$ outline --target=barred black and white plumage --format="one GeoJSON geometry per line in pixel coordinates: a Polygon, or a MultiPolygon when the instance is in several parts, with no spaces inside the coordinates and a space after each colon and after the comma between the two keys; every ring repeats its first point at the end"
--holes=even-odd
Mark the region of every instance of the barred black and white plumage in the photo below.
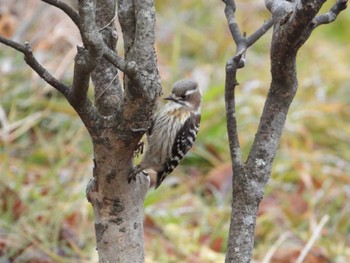
{"type": "Polygon", "coordinates": [[[148,138],[148,145],[144,156],[140,164],[136,166],[131,176],[134,178],[139,171],[151,169],[157,173],[156,189],[160,185],[167,175],[172,172],[192,146],[199,128],[200,120],[200,114],[201,94],[198,86],[196,82],[192,80],[180,80],[174,84],[171,95],[164,99],[169,101],[155,116],[152,129],[150,130],[148,138]]]}
{"type": "Polygon", "coordinates": [[[179,163],[185,155],[191,148],[196,138],[198,132],[200,120],[200,114],[192,114],[186,121],[182,127],[178,132],[175,138],[172,148],[172,153],[170,158],[168,158],[163,166],[163,169],[157,172],[157,177],[156,188],[158,187],[168,174],[170,174],[179,163]]]}

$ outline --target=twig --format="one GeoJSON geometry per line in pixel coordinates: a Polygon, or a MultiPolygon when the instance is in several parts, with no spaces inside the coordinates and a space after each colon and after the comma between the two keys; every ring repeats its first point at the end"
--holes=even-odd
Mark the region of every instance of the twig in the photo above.
{"type": "MultiPolygon", "coordinates": [[[[134,66],[132,67],[127,63],[120,57],[110,48],[107,45],[104,41],[95,23],[94,5],[92,0],[88,1],[80,1],[82,2],[79,6],[79,11],[81,15],[81,27],[80,31],[82,36],[83,42],[88,51],[88,60],[91,65],[96,65],[102,56],[115,66],[126,74],[132,79],[135,79],[135,76],[138,75],[138,67],[134,66]]],[[[136,63],[132,63],[132,65],[136,65],[136,63]]]]}
{"type": "Polygon", "coordinates": [[[102,43],[104,43],[103,39],[97,28],[95,21],[96,20],[95,15],[95,1],[91,0],[86,0],[84,1],[79,1],[80,26],[80,32],[84,45],[88,52],[87,60],[92,64],[96,66],[102,57],[103,53],[101,46],[102,43]]]}
{"type": "Polygon", "coordinates": [[[60,92],[67,98],[71,97],[70,96],[70,90],[69,86],[66,85],[61,82],[54,77],[38,62],[34,56],[30,47],[29,43],[27,41],[24,45],[0,36],[0,42],[8,46],[13,48],[18,51],[24,54],[24,58],[27,64],[42,78],[48,83],[60,92]]]}
{"type": "Polygon", "coordinates": [[[314,18],[312,22],[313,26],[313,28],[315,28],[320,25],[325,24],[331,23],[331,22],[335,21],[337,17],[340,12],[347,8],[347,0],[338,0],[332,7],[329,12],[319,15],[314,18]]]}
{"type": "Polygon", "coordinates": [[[21,44],[6,38],[0,35],[0,42],[8,46],[13,48],[18,51],[24,54],[25,54],[26,50],[26,46],[21,44]]]}
{"type": "Polygon", "coordinates": [[[234,0],[222,0],[226,4],[225,9],[225,15],[234,41],[237,47],[236,55],[226,63],[226,69],[225,92],[225,97],[227,121],[227,127],[230,144],[230,151],[234,169],[243,169],[243,164],[241,155],[236,121],[235,102],[235,96],[234,91],[236,86],[238,85],[236,77],[237,69],[245,67],[245,55],[246,49],[257,41],[260,37],[264,35],[273,24],[273,19],[271,18],[266,22],[255,32],[246,38],[245,34],[242,35],[235,17],[236,6],[234,0]]]}
{"type": "Polygon", "coordinates": [[[136,38],[135,36],[136,32],[136,16],[137,12],[135,11],[135,7],[134,2],[136,1],[117,1],[117,7],[118,21],[121,27],[123,34],[125,56],[126,58],[131,49],[133,45],[136,38]]]}
{"type": "Polygon", "coordinates": [[[0,35],[0,42],[24,54],[24,59],[27,64],[43,79],[54,88],[64,95],[68,101],[73,107],[79,115],[84,123],[88,129],[91,127],[91,120],[98,115],[90,100],[86,97],[81,103],[77,105],[72,97],[72,92],[71,88],[58,80],[47,71],[36,59],[33,54],[29,44],[27,42],[23,45],[11,40],[5,38],[0,35]]]}
{"type": "Polygon", "coordinates": [[[245,66],[245,61],[244,61],[246,49],[252,45],[258,40],[272,27],[273,23],[273,19],[271,18],[252,34],[246,38],[246,35],[241,33],[235,15],[236,6],[234,0],[222,0],[226,4],[225,9],[225,14],[230,30],[232,36],[237,48],[236,54],[243,52],[243,56],[241,56],[242,59],[238,65],[238,68],[241,68],[245,66]]]}
{"type": "Polygon", "coordinates": [[[89,87],[89,82],[91,73],[98,64],[103,56],[103,47],[104,41],[102,37],[97,28],[95,20],[95,1],[91,0],[84,1],[79,1],[79,10],[80,16],[79,27],[82,38],[85,47],[77,47],[77,54],[75,58],[74,73],[72,89],[72,100],[75,105],[79,105],[80,103],[84,102],[87,96],[87,92],[89,87]]]}
{"type": "Polygon", "coordinates": [[[234,41],[235,42],[237,46],[243,41],[241,33],[235,17],[236,6],[234,0],[224,0],[222,1],[226,4],[225,9],[225,15],[227,19],[230,31],[234,41]]]}
{"type": "Polygon", "coordinates": [[[73,9],[68,5],[66,3],[62,2],[59,0],[41,0],[41,1],[54,6],[60,9],[68,15],[71,19],[77,26],[79,29],[79,14],[73,9]]]}
{"type": "Polygon", "coordinates": [[[302,263],[311,249],[313,245],[316,240],[320,235],[322,229],[329,219],[329,215],[327,214],[324,216],[323,216],[320,222],[313,233],[306,245],[301,252],[296,262],[297,263],[302,263]]]}
{"type": "Polygon", "coordinates": [[[126,74],[129,75],[127,69],[127,64],[124,59],[123,59],[120,57],[104,43],[103,44],[103,57],[108,60],[108,61],[119,69],[126,74]]]}
{"type": "Polygon", "coordinates": [[[248,47],[255,43],[261,37],[272,27],[273,23],[274,23],[272,18],[271,18],[267,21],[258,29],[252,34],[246,38],[247,46],[248,47]]]}
{"type": "Polygon", "coordinates": [[[240,152],[240,148],[238,134],[236,118],[235,101],[235,88],[238,84],[236,77],[237,70],[239,66],[239,62],[244,53],[240,53],[240,54],[227,62],[226,67],[225,92],[226,117],[227,121],[227,128],[230,146],[230,150],[233,168],[236,169],[241,169],[243,166],[242,158],[240,152]]]}
{"type": "Polygon", "coordinates": [[[137,1],[119,1],[118,8],[119,21],[123,31],[123,35],[125,51],[125,55],[128,59],[127,64],[126,71],[125,71],[131,82],[127,78],[125,81],[126,96],[132,99],[145,96],[145,92],[149,94],[145,89],[145,79],[149,79],[155,87],[156,92],[152,95],[157,96],[160,92],[161,88],[160,81],[160,77],[158,73],[156,53],[154,45],[155,45],[155,27],[156,23],[155,16],[155,10],[154,1],[136,0],[137,1]],[[143,23],[143,17],[148,17],[147,23],[143,23]],[[133,2],[133,4],[128,3],[133,2]]]}
{"type": "Polygon", "coordinates": [[[72,89],[72,100],[75,105],[79,105],[80,103],[84,101],[87,96],[87,92],[89,87],[90,75],[95,66],[94,63],[90,63],[91,57],[89,60],[88,51],[81,47],[77,47],[77,53],[75,58],[74,71],[72,89]]]}

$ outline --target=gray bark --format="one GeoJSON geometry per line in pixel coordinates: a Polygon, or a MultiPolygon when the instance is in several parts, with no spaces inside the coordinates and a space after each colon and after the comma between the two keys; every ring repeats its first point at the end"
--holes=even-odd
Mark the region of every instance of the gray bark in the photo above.
{"type": "MultiPolygon", "coordinates": [[[[88,198],[94,208],[97,248],[100,262],[144,262],[143,223],[143,203],[149,184],[148,177],[141,176],[134,182],[128,183],[127,178],[133,167],[132,163],[134,151],[143,133],[139,132],[136,133],[132,130],[146,130],[150,124],[151,118],[156,107],[156,100],[161,90],[154,49],[154,37],[155,13],[153,1],[134,1],[132,6],[124,7],[125,1],[118,1],[118,13],[124,12],[124,8],[131,8],[127,17],[119,16],[119,21],[122,27],[124,38],[130,37],[134,40],[125,51],[125,61],[129,70],[125,70],[124,87],[123,91],[119,82],[117,69],[106,57],[102,58],[91,74],[95,89],[95,102],[98,112],[102,115],[101,126],[94,125],[90,133],[92,137],[95,158],[94,177],[87,190],[88,198]],[[124,28],[125,20],[132,20],[132,27],[124,28]]],[[[105,1],[96,1],[96,24],[99,28],[103,28],[102,33],[103,40],[110,49],[114,50],[116,43],[116,32],[112,22],[114,17],[116,4],[114,1],[107,0],[105,1]]]]}
{"type": "Polygon", "coordinates": [[[95,219],[96,245],[100,262],[144,262],[143,213],[143,202],[149,186],[149,178],[141,175],[129,184],[127,179],[133,168],[133,157],[139,141],[151,123],[153,115],[157,105],[157,99],[161,92],[160,77],[158,73],[154,44],[155,40],[155,9],[153,0],[116,1],[112,0],[79,0],[78,13],[68,5],[58,0],[42,0],[59,8],[66,13],[79,28],[84,46],[78,47],[75,59],[74,74],[71,86],[66,85],[56,79],[39,64],[27,43],[23,45],[7,39],[0,36],[0,41],[24,54],[25,60],[42,78],[63,94],[79,115],[87,129],[92,139],[94,154],[94,162],[93,177],[90,181],[87,188],[87,197],[93,206],[95,219]],[[121,26],[125,44],[125,58],[119,57],[115,49],[118,37],[114,23],[117,5],[119,22],[121,26]],[[94,101],[92,102],[87,96],[91,77],[94,87],[94,101]],[[124,86],[119,82],[119,70],[124,73],[124,86]]]}
{"type": "Polygon", "coordinates": [[[273,162],[282,133],[289,108],[297,91],[298,85],[296,69],[296,59],[298,50],[306,41],[316,26],[334,21],[339,13],[346,8],[346,1],[338,0],[327,14],[317,15],[325,0],[299,1],[265,0],[266,5],[272,14],[274,27],[270,52],[272,80],[256,135],[247,160],[243,162],[240,153],[240,146],[238,142],[234,96],[234,90],[237,84],[236,75],[238,69],[244,67],[244,55],[247,48],[257,40],[266,30],[268,22],[249,37],[245,37],[241,33],[234,17],[235,9],[235,3],[231,0],[226,0],[225,12],[233,38],[237,46],[237,53],[234,58],[229,60],[226,66],[226,74],[225,95],[228,133],[229,137],[233,176],[232,206],[230,228],[225,262],[236,263],[251,262],[254,243],[254,233],[259,205],[263,197],[265,186],[269,179],[273,162]]]}
{"type": "MultiPolygon", "coordinates": [[[[129,184],[127,178],[133,168],[133,156],[140,139],[151,124],[152,118],[161,89],[154,46],[155,38],[155,9],[153,0],[100,0],[79,0],[78,13],[68,5],[58,0],[41,0],[60,9],[79,27],[84,46],[78,47],[75,59],[74,75],[71,85],[66,85],[53,77],[35,58],[28,43],[23,45],[0,36],[0,42],[24,54],[25,62],[48,83],[64,95],[80,117],[91,136],[94,152],[94,162],[93,177],[87,187],[87,197],[93,206],[95,218],[96,242],[100,262],[144,262],[143,219],[143,202],[149,186],[149,179],[142,175],[129,184]],[[119,57],[115,49],[118,36],[114,24],[116,6],[124,41],[124,58],[119,57]],[[91,77],[94,87],[94,101],[92,102],[87,96],[91,77]],[[123,86],[120,82],[118,74],[121,70],[124,74],[123,86]]],[[[278,145],[289,108],[297,90],[296,61],[297,52],[318,25],[330,23],[335,20],[338,14],[346,8],[347,0],[338,0],[328,13],[316,16],[325,0],[300,1],[265,0],[266,5],[273,17],[254,33],[247,37],[241,33],[234,17],[235,5],[234,0],[225,0],[226,5],[225,12],[233,38],[237,46],[237,54],[227,62],[226,72],[225,96],[227,116],[227,122],[233,173],[233,195],[231,219],[226,262],[249,262],[252,256],[257,210],[264,193],[264,187],[270,176],[272,164],[278,145]],[[272,81],[256,136],[247,161],[243,163],[241,156],[236,123],[234,90],[237,84],[236,75],[238,69],[244,67],[246,50],[264,34],[274,24],[274,29],[271,50],[271,69],[272,81]]]]}

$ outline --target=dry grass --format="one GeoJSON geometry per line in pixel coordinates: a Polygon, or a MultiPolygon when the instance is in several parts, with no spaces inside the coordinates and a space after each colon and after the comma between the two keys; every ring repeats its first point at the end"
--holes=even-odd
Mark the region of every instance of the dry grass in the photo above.
{"type": "MultiPolygon", "coordinates": [[[[300,52],[298,62],[299,92],[292,106],[275,162],[272,176],[259,212],[254,257],[257,262],[296,262],[302,251],[309,252],[303,262],[329,262],[344,263],[350,261],[350,225],[349,221],[350,171],[350,100],[347,92],[350,85],[349,70],[350,47],[348,41],[350,16],[347,11],[333,24],[319,28],[300,52]]],[[[97,262],[94,241],[92,209],[85,199],[85,186],[91,175],[91,145],[87,133],[76,115],[65,100],[33,74],[23,62],[20,55],[0,45],[0,246],[0,260],[7,259],[13,262],[97,262]]],[[[204,90],[203,118],[198,140],[189,156],[159,190],[149,192],[145,204],[145,229],[147,262],[223,262],[229,222],[230,204],[230,168],[224,114],[223,87],[225,61],[233,54],[234,48],[223,14],[222,2],[181,1],[157,1],[157,49],[164,88],[169,87],[176,79],[191,76],[197,78],[204,90]]],[[[7,1],[1,7],[0,30],[22,42],[29,39],[38,58],[57,77],[68,83],[71,79],[75,45],[81,43],[78,34],[72,23],[60,12],[37,1],[7,1]]],[[[240,87],[237,96],[239,129],[243,155],[247,154],[255,132],[270,80],[268,54],[270,33],[248,52],[247,67],[239,72],[240,87]]],[[[259,1],[238,2],[238,17],[243,29],[250,34],[268,15],[259,1]]]]}

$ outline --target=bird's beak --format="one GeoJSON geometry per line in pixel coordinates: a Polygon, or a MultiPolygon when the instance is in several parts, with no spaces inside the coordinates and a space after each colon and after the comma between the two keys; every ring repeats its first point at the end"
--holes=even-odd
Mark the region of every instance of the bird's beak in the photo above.
{"type": "Polygon", "coordinates": [[[172,93],[170,96],[164,98],[164,100],[168,100],[172,101],[177,102],[177,100],[173,95],[172,93]]]}

